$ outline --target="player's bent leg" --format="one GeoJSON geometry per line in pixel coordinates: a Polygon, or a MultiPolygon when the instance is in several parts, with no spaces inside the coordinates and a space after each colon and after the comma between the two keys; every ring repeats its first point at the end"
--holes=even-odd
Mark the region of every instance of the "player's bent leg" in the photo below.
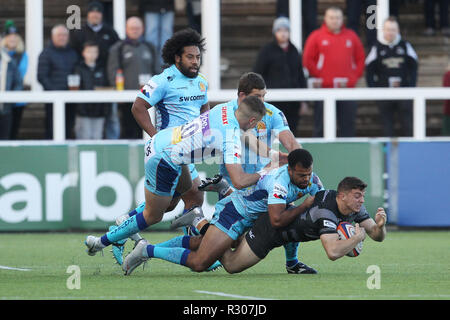
{"type": "Polygon", "coordinates": [[[168,196],[158,195],[149,191],[149,190],[145,189],[145,195],[146,205],[143,211],[143,216],[147,225],[150,226],[159,222],[162,220],[164,214],[171,203],[172,199],[172,196],[168,196]]]}
{"type": "Polygon", "coordinates": [[[189,190],[184,193],[183,193],[181,197],[185,205],[185,209],[189,209],[193,207],[196,206],[202,207],[204,200],[204,192],[199,190],[198,187],[201,183],[201,181],[199,177],[198,177],[192,181],[192,186],[189,190]]]}
{"type": "Polygon", "coordinates": [[[247,242],[245,238],[243,238],[236,250],[228,250],[225,252],[220,260],[225,270],[230,274],[234,273],[238,273],[243,271],[251,267],[256,264],[262,260],[252,251],[247,242]]]}
{"type": "Polygon", "coordinates": [[[205,271],[209,267],[217,260],[219,260],[225,252],[229,249],[234,240],[231,238],[224,232],[215,226],[211,225],[202,240],[199,247],[196,251],[192,251],[188,254],[186,262],[186,266],[197,272],[205,271]]]}

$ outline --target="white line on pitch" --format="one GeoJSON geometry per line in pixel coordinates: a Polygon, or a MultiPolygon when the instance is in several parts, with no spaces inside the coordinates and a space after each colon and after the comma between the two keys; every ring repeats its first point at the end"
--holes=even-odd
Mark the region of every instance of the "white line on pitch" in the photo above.
{"type": "Polygon", "coordinates": [[[229,294],[221,292],[212,292],[199,290],[195,290],[195,292],[200,293],[214,295],[226,297],[241,299],[256,300],[273,300],[275,299],[257,297],[247,296],[243,296],[239,295],[229,294]]]}
{"type": "Polygon", "coordinates": [[[0,265],[0,269],[10,270],[23,271],[31,271],[31,269],[17,268],[5,266],[0,265]]]}

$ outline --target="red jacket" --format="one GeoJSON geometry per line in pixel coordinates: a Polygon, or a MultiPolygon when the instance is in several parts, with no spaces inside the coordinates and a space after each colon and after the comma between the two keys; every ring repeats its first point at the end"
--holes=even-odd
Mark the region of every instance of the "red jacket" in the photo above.
{"type": "Polygon", "coordinates": [[[348,79],[347,87],[354,87],[361,76],[363,75],[365,63],[365,54],[363,46],[359,38],[355,32],[344,27],[338,34],[331,33],[324,23],[320,28],[312,32],[306,41],[303,54],[303,66],[309,70],[310,77],[322,78],[322,87],[327,88],[333,88],[333,78],[342,77],[348,79]]]}
{"type": "MultiPolygon", "coordinates": [[[[444,76],[443,79],[443,86],[446,87],[450,87],[450,71],[447,71],[444,76]]],[[[450,100],[445,100],[444,105],[444,115],[446,115],[450,116],[450,100]]]]}

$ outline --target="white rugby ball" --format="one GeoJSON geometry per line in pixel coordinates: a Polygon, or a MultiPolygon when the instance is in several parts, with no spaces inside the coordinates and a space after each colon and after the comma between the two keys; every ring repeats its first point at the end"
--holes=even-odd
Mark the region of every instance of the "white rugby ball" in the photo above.
{"type": "MultiPolygon", "coordinates": [[[[337,228],[337,231],[339,235],[339,239],[341,240],[348,239],[354,235],[355,233],[355,229],[353,225],[347,222],[340,222],[337,228]]],[[[360,241],[356,246],[356,247],[346,254],[347,256],[351,257],[355,257],[359,256],[362,250],[363,244],[362,240],[361,243],[360,241]]]]}

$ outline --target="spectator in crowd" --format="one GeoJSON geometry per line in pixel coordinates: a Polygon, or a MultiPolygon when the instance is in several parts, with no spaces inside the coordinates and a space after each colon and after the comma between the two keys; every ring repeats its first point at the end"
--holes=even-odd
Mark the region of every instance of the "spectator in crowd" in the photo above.
{"type": "Polygon", "coordinates": [[[106,65],[110,48],[114,44],[119,40],[119,38],[115,30],[111,27],[103,22],[103,11],[104,9],[103,4],[98,1],[93,1],[88,4],[87,20],[85,25],[79,30],[75,29],[71,31],[70,38],[70,45],[78,54],[81,60],[81,55],[84,43],[88,41],[94,41],[99,44],[100,51],[98,61],[99,64],[106,65]]]}
{"type": "MultiPolygon", "coordinates": [[[[366,59],[366,78],[368,87],[415,87],[417,82],[418,58],[416,53],[410,43],[402,39],[400,32],[399,25],[395,17],[390,17],[383,23],[383,38],[372,47],[366,59]]],[[[412,136],[412,100],[404,100],[382,101],[378,100],[377,104],[379,108],[383,126],[384,134],[391,137],[394,136],[394,117],[397,112],[397,114],[402,126],[402,135],[407,136],[412,136]]]]}
{"type": "MultiPolygon", "coordinates": [[[[4,37],[0,44],[0,47],[4,48],[9,55],[14,61],[18,68],[21,78],[21,82],[23,85],[23,79],[27,71],[28,65],[28,56],[24,48],[24,42],[21,36],[19,35],[14,23],[11,19],[5,22],[4,32],[3,33],[4,37]]],[[[10,139],[13,140],[17,139],[18,134],[22,117],[23,111],[26,104],[24,103],[16,103],[12,109],[12,122],[11,126],[10,139]]]]}
{"type": "MultiPolygon", "coordinates": [[[[103,3],[98,1],[92,1],[88,3],[87,11],[87,19],[86,24],[79,30],[73,30],[71,34],[71,46],[78,52],[80,59],[84,43],[88,41],[93,41],[98,43],[100,51],[97,63],[106,67],[110,48],[119,40],[119,36],[111,26],[104,22],[104,18],[105,8],[103,3]]],[[[118,117],[117,105],[115,102],[105,122],[105,137],[108,139],[118,139],[120,134],[120,125],[118,117]]],[[[107,4],[107,8],[111,10],[110,4],[107,4]]],[[[113,83],[108,84],[113,86],[113,83]]]]}
{"type": "Polygon", "coordinates": [[[90,0],[89,3],[95,2],[99,2],[102,4],[103,8],[103,15],[102,21],[106,24],[110,26],[113,26],[113,0],[100,0],[98,1],[90,0]]]}
{"type": "MultiPolygon", "coordinates": [[[[16,63],[3,48],[0,48],[0,93],[4,91],[18,90],[22,90],[22,81],[18,67],[16,63]]],[[[9,103],[0,103],[0,140],[8,140],[10,136],[11,127],[12,121],[12,112],[13,104],[9,103]]]]}
{"type": "Polygon", "coordinates": [[[186,0],[186,15],[188,19],[188,26],[200,33],[201,35],[201,0],[186,0]]]}
{"type": "MultiPolygon", "coordinates": [[[[306,41],[303,56],[303,65],[309,72],[310,77],[321,79],[321,86],[324,88],[351,88],[355,87],[358,80],[362,75],[364,71],[364,65],[365,55],[363,45],[355,32],[343,26],[343,11],[338,7],[332,6],[325,11],[324,23],[322,27],[312,32],[306,41]]],[[[355,136],[355,121],[357,109],[357,103],[354,101],[338,101],[336,114],[337,116],[338,128],[337,136],[350,137],[355,136]]],[[[317,101],[314,111],[314,120],[315,126],[313,134],[316,137],[323,136],[323,103],[317,101]]]]}
{"type": "MultiPolygon", "coordinates": [[[[60,24],[53,27],[51,31],[51,39],[49,44],[39,56],[38,63],[38,70],[37,74],[38,80],[45,90],[68,90],[68,75],[72,73],[75,65],[78,61],[77,53],[69,45],[69,32],[65,25],[60,24]]],[[[46,104],[46,130],[45,139],[53,139],[53,104],[46,104]]],[[[70,137],[74,122],[75,114],[71,104],[66,104],[66,137],[70,137]]]]}
{"type": "Polygon", "coordinates": [[[161,55],[161,51],[164,44],[173,34],[174,18],[174,0],[155,0],[157,1],[140,0],[139,4],[140,12],[144,13],[145,29],[145,40],[150,43],[155,47],[158,58],[158,72],[162,71],[163,61],[161,55]]]}
{"type": "Polygon", "coordinates": [[[439,5],[439,27],[441,31],[444,36],[448,37],[450,36],[449,17],[449,0],[425,0],[424,4],[424,8],[425,20],[426,28],[423,35],[430,36],[434,36],[436,33],[436,29],[435,8],[438,3],[439,5]]]}
{"type": "MultiPolygon", "coordinates": [[[[76,139],[102,139],[105,119],[111,108],[111,104],[107,103],[82,103],[77,105],[76,109],[75,130],[75,135],[76,139]]],[[[106,87],[108,82],[104,66],[99,64],[96,62],[99,55],[99,47],[97,43],[89,41],[84,44],[82,53],[83,59],[75,68],[74,74],[80,75],[80,90],[95,90],[96,87],[106,87]]]]}
{"type": "MultiPolygon", "coordinates": [[[[446,136],[450,136],[450,99],[446,99],[444,103],[444,112],[443,122],[442,135],[446,136]]],[[[443,87],[450,87],[450,61],[448,65],[447,71],[444,75],[443,80],[443,87]]]]}
{"type": "MultiPolygon", "coordinates": [[[[301,3],[302,13],[303,35],[303,39],[307,38],[311,32],[317,28],[317,0],[302,0],[301,3]]],[[[278,18],[283,16],[289,18],[289,0],[277,0],[276,7],[276,14],[278,18]]]]}
{"type": "MultiPolygon", "coordinates": [[[[118,42],[111,48],[108,60],[107,71],[110,83],[114,83],[117,74],[119,70],[123,72],[124,80],[124,88],[127,90],[137,90],[147,82],[156,72],[157,57],[153,45],[143,40],[142,36],[144,33],[144,26],[142,20],[137,17],[130,17],[126,22],[126,39],[118,42]]],[[[118,105],[121,113],[121,138],[128,139],[142,139],[142,130],[136,122],[131,112],[131,104],[123,103],[118,105]]]]}
{"type": "MultiPolygon", "coordinates": [[[[370,6],[375,6],[372,8],[375,8],[377,4],[377,0],[346,0],[347,18],[347,27],[353,30],[358,36],[361,23],[360,17],[363,10],[366,18],[364,25],[366,40],[367,45],[370,47],[374,45],[377,39],[377,31],[375,26],[372,27],[367,23],[371,15],[375,14],[375,11],[368,10],[370,6]]],[[[374,24],[376,19],[373,19],[374,24]]]]}
{"type": "MultiPolygon", "coordinates": [[[[274,37],[272,41],[263,46],[258,55],[253,71],[262,75],[268,88],[306,88],[306,83],[303,71],[302,59],[297,49],[290,41],[290,23],[288,18],[284,17],[280,17],[274,20],[272,31],[274,37]]],[[[290,129],[295,135],[297,131],[297,126],[300,116],[299,112],[300,102],[278,102],[277,107],[286,115],[290,129]]]]}

